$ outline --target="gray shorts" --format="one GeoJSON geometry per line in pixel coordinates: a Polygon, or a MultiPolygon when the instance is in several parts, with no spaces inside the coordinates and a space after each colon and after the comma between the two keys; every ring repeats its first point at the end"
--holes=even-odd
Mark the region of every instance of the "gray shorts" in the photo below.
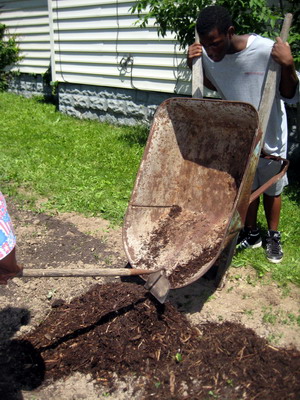
{"type": "MultiPolygon", "coordinates": [[[[281,167],[281,162],[267,159],[260,157],[258,165],[254,179],[252,190],[256,190],[280,171],[281,167]]],[[[286,173],[279,181],[274,184],[263,193],[265,193],[270,196],[276,196],[281,194],[285,186],[288,185],[288,179],[286,173]]]]}

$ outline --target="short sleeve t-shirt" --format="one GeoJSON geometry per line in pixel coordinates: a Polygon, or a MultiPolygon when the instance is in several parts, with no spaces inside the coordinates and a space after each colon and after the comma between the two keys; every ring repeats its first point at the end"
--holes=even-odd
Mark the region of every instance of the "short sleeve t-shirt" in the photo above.
{"type": "MultiPolygon", "coordinates": [[[[203,56],[203,66],[207,77],[217,89],[222,97],[227,100],[246,102],[251,104],[258,109],[262,94],[271,51],[274,43],[272,40],[253,34],[254,38],[244,50],[233,54],[227,54],[220,62],[215,62],[209,58],[204,49],[203,56]]],[[[286,157],[287,147],[287,121],[285,108],[283,100],[293,103],[297,102],[299,98],[299,84],[294,99],[282,99],[277,88],[277,93],[273,104],[269,121],[265,135],[264,143],[263,147],[266,153],[286,157]]]]}

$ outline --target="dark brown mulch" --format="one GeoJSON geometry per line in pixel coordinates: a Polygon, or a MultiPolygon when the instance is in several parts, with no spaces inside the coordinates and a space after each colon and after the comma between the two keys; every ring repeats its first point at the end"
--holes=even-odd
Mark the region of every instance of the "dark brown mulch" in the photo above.
{"type": "MultiPolygon", "coordinates": [[[[220,399],[275,400],[299,399],[300,387],[300,355],[299,351],[274,348],[252,331],[240,325],[227,322],[222,324],[208,323],[197,328],[191,326],[184,316],[170,304],[161,305],[152,299],[142,286],[128,283],[111,283],[104,285],[95,285],[84,295],[75,299],[69,304],[58,301],[54,302],[52,311],[43,323],[32,333],[7,345],[6,352],[9,362],[10,368],[20,372],[14,379],[23,381],[23,389],[30,380],[32,387],[36,387],[43,379],[54,380],[67,376],[76,371],[90,374],[102,384],[106,384],[109,392],[114,390],[112,374],[116,373],[121,378],[126,375],[136,375],[145,377],[145,392],[144,399],[200,399],[216,398],[220,399]]],[[[0,368],[1,376],[7,372],[0,368]]]]}

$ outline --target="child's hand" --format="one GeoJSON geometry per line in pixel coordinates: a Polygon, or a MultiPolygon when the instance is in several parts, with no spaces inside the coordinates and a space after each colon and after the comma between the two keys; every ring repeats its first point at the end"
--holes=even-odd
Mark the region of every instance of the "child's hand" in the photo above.
{"type": "Polygon", "coordinates": [[[14,268],[13,272],[12,270],[3,269],[5,268],[1,267],[0,268],[0,285],[6,285],[8,282],[8,280],[18,276],[20,276],[22,275],[23,267],[18,265],[14,268]]]}

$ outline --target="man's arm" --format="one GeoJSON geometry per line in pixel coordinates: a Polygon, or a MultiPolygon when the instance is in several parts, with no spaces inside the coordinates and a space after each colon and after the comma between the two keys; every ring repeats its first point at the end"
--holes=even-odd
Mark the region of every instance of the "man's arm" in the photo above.
{"type": "MultiPolygon", "coordinates": [[[[193,59],[196,57],[202,56],[202,48],[201,44],[197,43],[192,44],[194,45],[189,46],[187,56],[187,63],[188,67],[192,70],[193,63],[193,59]]],[[[211,89],[209,90],[217,91],[217,90],[207,77],[205,76],[205,72],[203,68],[203,82],[206,88],[211,89]]]]}
{"type": "Polygon", "coordinates": [[[271,54],[273,58],[281,67],[281,77],[280,82],[279,89],[281,96],[287,99],[290,99],[294,97],[298,83],[299,83],[298,77],[296,73],[293,57],[290,48],[289,44],[287,42],[283,42],[281,38],[277,36],[276,41],[273,47],[271,54]]]}

